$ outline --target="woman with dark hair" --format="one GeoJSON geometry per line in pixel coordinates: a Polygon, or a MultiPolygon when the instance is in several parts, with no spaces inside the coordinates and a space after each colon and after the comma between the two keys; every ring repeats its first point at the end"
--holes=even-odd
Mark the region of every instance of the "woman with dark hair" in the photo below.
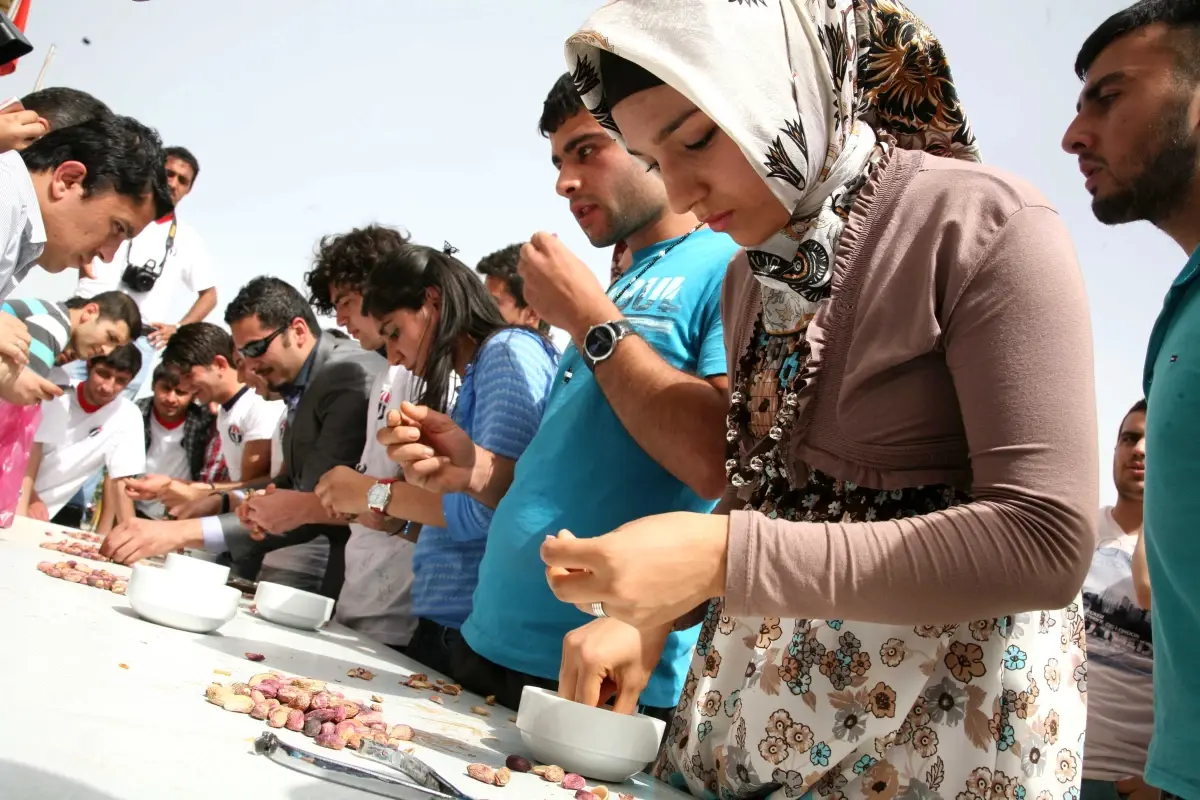
{"type": "MultiPolygon", "coordinates": [[[[450,411],[452,418],[477,444],[498,456],[487,468],[510,470],[537,430],[557,369],[558,353],[548,339],[532,329],[507,325],[489,292],[471,269],[444,251],[407,242],[373,269],[363,288],[362,311],[380,324],[390,364],[403,366],[424,383],[420,404],[437,411],[450,411]]],[[[420,524],[413,559],[412,612],[420,621],[405,652],[429,668],[448,675],[450,648],[469,612],[494,506],[469,490],[439,493],[400,482],[383,483],[368,507],[359,491],[346,498],[322,497],[330,511],[349,514],[383,510],[388,516],[420,524]]]]}
{"type": "MultiPolygon", "coordinates": [[[[675,212],[690,211],[746,248],[727,268],[722,302],[731,389],[725,500],[714,515],[676,514],[645,518],[586,542],[562,536],[541,546],[557,597],[643,629],[704,617],[701,635],[655,774],[702,797],[1010,798],[1077,798],[1085,714],[1084,622],[1077,596],[1094,550],[1098,487],[1092,346],[1086,297],[1073,248],[1063,222],[1032,185],[976,162],[979,156],[940,44],[927,27],[896,0],[631,0],[606,5],[568,43],[568,62],[586,106],[662,177],[675,212]]],[[[646,654],[606,652],[602,662],[563,666],[617,680],[646,654]]]]}

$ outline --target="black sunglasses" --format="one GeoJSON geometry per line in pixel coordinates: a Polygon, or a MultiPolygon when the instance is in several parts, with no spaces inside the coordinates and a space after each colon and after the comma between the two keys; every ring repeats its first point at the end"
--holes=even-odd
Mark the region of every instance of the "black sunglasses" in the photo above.
{"type": "Polygon", "coordinates": [[[277,329],[267,337],[249,342],[245,346],[238,348],[238,352],[246,359],[254,359],[261,358],[267,351],[272,343],[276,338],[290,327],[290,323],[277,329]]]}

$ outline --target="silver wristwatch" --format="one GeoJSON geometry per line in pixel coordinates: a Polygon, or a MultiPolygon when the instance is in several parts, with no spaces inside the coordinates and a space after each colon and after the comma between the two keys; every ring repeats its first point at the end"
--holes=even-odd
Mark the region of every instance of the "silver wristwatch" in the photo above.
{"type": "Polygon", "coordinates": [[[377,482],[371,486],[367,493],[367,504],[369,509],[378,514],[385,515],[388,504],[389,505],[392,493],[392,487],[396,479],[384,479],[377,482]]]}

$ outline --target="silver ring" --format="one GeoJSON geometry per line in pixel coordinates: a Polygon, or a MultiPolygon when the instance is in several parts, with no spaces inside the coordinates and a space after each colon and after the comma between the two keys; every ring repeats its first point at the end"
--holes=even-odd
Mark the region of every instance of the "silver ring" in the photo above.
{"type": "Polygon", "coordinates": [[[603,602],[593,602],[591,605],[591,615],[598,618],[605,618],[608,616],[604,609],[603,602]]]}

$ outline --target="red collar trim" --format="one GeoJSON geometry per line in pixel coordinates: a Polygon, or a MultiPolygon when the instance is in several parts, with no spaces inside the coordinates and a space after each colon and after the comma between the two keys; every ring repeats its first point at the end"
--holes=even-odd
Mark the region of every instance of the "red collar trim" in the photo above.
{"type": "Polygon", "coordinates": [[[77,385],[77,399],[80,406],[86,414],[90,414],[94,413],[103,407],[100,405],[93,405],[86,400],[84,392],[84,383],[82,382],[77,385]]]}
{"type": "Polygon", "coordinates": [[[175,219],[175,213],[172,211],[155,221],[159,224],[164,224],[171,221],[175,219]]]}
{"type": "Polygon", "coordinates": [[[173,430],[184,424],[186,422],[187,416],[186,412],[177,420],[172,422],[164,419],[159,413],[157,409],[152,406],[152,411],[154,419],[164,428],[168,430],[173,430]]]}

